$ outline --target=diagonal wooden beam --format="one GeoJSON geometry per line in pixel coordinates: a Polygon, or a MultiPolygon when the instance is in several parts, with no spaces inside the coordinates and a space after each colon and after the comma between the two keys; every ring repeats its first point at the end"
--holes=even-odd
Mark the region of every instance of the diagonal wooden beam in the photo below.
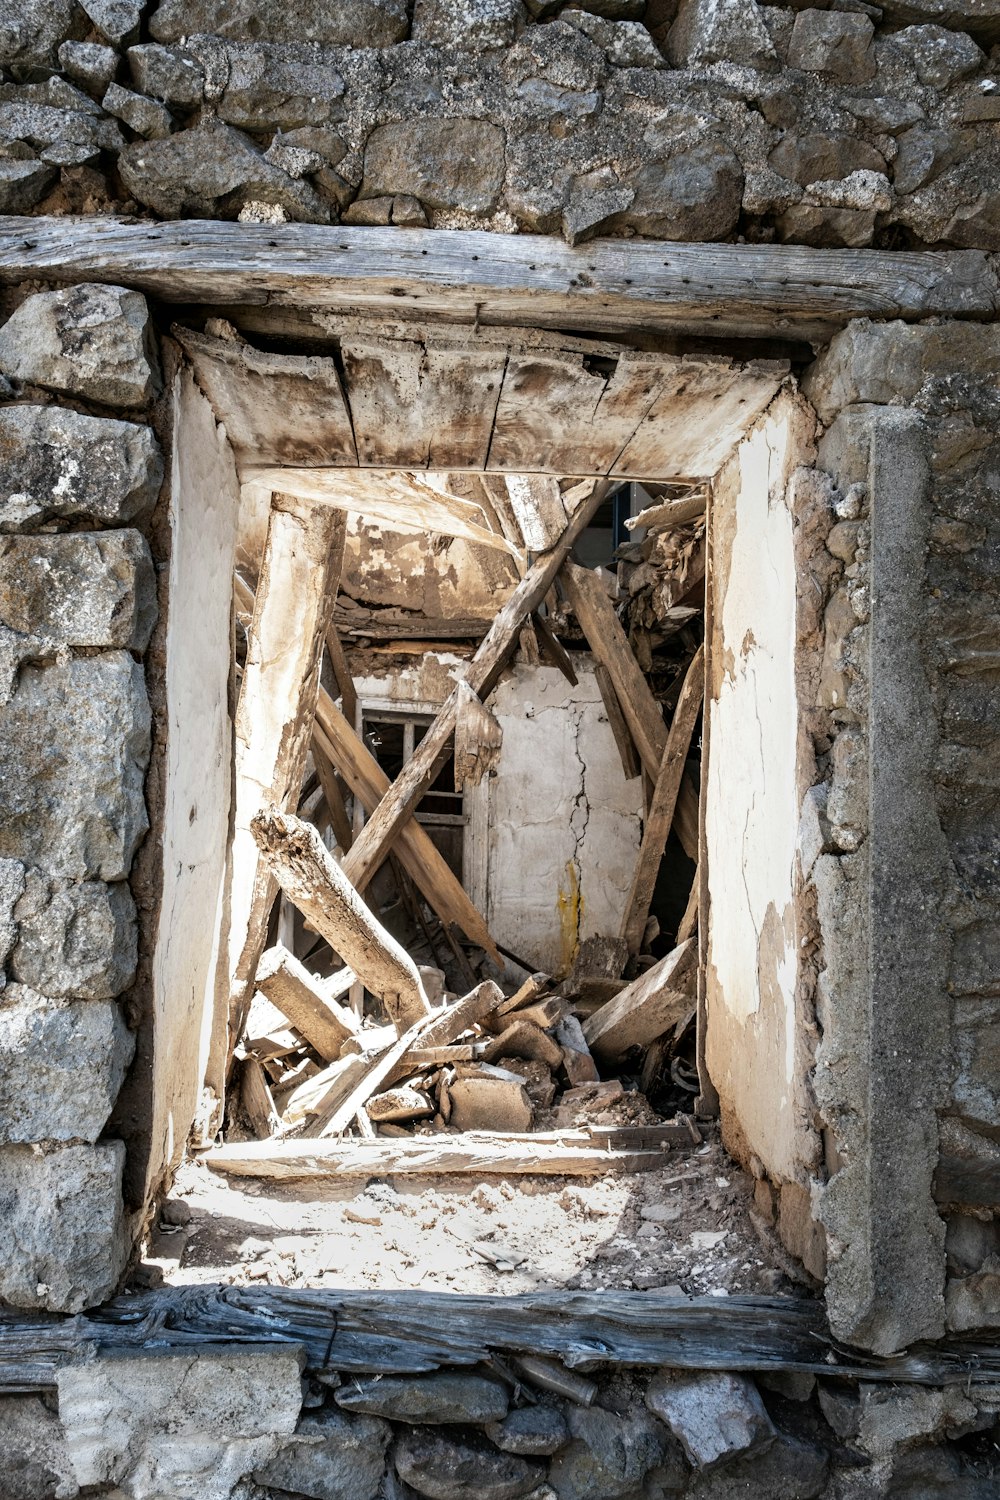
{"type": "Polygon", "coordinates": [[[569,602],[585,635],[591,651],[610,676],[623,714],[647,774],[654,782],[658,774],[668,733],[660,709],[641,670],[599,575],[592,570],[567,562],[560,575],[569,602]]]}
{"type": "MultiPolygon", "coordinates": [[[[424,828],[412,819],[400,831],[395,850],[403,867],[445,926],[455,922],[471,941],[483,947],[499,965],[502,961],[484,920],[424,828]]],[[[320,689],[314,743],[341,773],[353,793],[370,814],[390,787],[389,778],[327,693],[320,689]]]]}
{"type": "MultiPolygon", "coordinates": [[[[383,798],[345,858],[343,869],[355,886],[364,886],[385,858],[397,836],[432,781],[455,726],[460,694],[454,689],[416,751],[383,798]]],[[[521,626],[544,598],[572,548],[600,506],[611,485],[602,480],[578,506],[559,543],[536,560],[503,606],[464,672],[465,679],[482,700],[492,691],[508,658],[517,643],[521,626]]]]}
{"type": "Polygon", "coordinates": [[[686,673],[670,728],[645,825],[639,854],[619,934],[627,943],[630,954],[639,954],[662,854],[673,822],[687,755],[696,722],[702,706],[704,690],[704,647],[700,646],[686,673]]]}

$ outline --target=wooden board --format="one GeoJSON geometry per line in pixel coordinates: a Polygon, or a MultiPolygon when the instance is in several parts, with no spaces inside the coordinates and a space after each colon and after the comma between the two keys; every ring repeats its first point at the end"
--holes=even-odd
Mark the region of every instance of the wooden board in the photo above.
{"type": "Polygon", "coordinates": [[[506,355],[502,348],[472,347],[455,342],[449,347],[437,347],[430,341],[380,338],[343,338],[341,352],[360,464],[424,469],[484,469],[489,450],[495,410],[502,385],[506,355]]]}
{"type": "Polygon", "coordinates": [[[197,381],[218,415],[223,412],[227,435],[239,463],[309,464],[318,452],[328,453],[327,463],[352,466],[358,461],[351,422],[334,359],[312,355],[286,355],[259,350],[241,341],[217,338],[177,327],[172,331],[192,363],[197,381]]]}
{"type": "Polygon", "coordinates": [[[641,975],[616,997],[606,1002],[583,1023],[584,1036],[594,1055],[605,1064],[616,1063],[631,1047],[648,1045],[692,1010],[696,1001],[697,963],[697,942],[691,938],[641,975]]]}
{"type": "Polygon", "coordinates": [[[572,248],[553,238],[483,232],[286,224],[276,233],[273,226],[196,220],[141,224],[111,217],[0,217],[0,281],[46,278],[72,282],[98,281],[133,286],[173,303],[267,303],[271,309],[312,307],[485,324],[512,323],[603,332],[664,330],[734,336],[826,339],[853,318],[994,317],[998,307],[998,276],[980,251],[923,252],[815,249],[795,246],[661,243],[641,240],[597,240],[572,248]]]}

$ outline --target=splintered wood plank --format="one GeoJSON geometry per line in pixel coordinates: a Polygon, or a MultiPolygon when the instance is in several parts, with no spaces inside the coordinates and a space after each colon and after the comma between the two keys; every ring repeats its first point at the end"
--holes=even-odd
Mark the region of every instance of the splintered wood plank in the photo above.
{"type": "Polygon", "coordinates": [[[172,330],[194,367],[195,377],[213,407],[217,420],[225,423],[227,435],[239,462],[294,464],[324,463],[349,466],[357,462],[357,454],[348,411],[334,359],[313,355],[287,355],[258,350],[239,340],[221,339],[178,327],[172,330]]]}
{"type": "Polygon", "coordinates": [[[630,531],[667,529],[687,523],[704,515],[707,507],[707,488],[699,487],[690,495],[647,507],[635,516],[625,519],[625,528],[630,531]]]}
{"type": "Polygon", "coordinates": [[[326,994],[323,981],[317,980],[291,952],[279,944],[264,953],[257,969],[256,986],[277,1008],[324,1060],[332,1062],[339,1057],[344,1041],[358,1031],[358,1020],[351,1011],[326,994]]]}
{"type": "Polygon", "coordinates": [[[533,351],[522,354],[511,352],[504,377],[489,452],[489,468],[517,472],[543,467],[550,472],[580,472],[582,466],[600,474],[609,472],[669,377],[671,356],[640,355],[624,351],[593,356],[577,352],[533,351]]]}
{"type": "Polygon", "coordinates": [[[466,681],[458,684],[460,696],[456,719],[454,757],[454,785],[457,793],[470,786],[478,786],[482,780],[499,762],[502,745],[502,727],[466,681]]]}
{"type": "Polygon", "coordinates": [[[239,1037],[253,991],[254,974],[266,941],[267,922],[277,887],[261,858],[249,825],[265,800],[282,810],[296,805],[309,746],[318,692],[323,639],[342,565],[346,527],[344,513],[279,494],[273,500],[251,624],[234,732],[234,826],[229,893],[228,966],[230,981],[230,1051],[239,1037]]]}
{"type": "Polygon", "coordinates": [[[545,551],[557,544],[567,525],[567,514],[563,504],[558,480],[552,475],[511,474],[505,481],[508,496],[526,547],[534,552],[545,551]]]}
{"type": "Polygon", "coordinates": [[[700,646],[687,671],[670,727],[649,810],[646,817],[639,854],[623,916],[620,932],[633,956],[639,952],[663,852],[672,824],[689,747],[704,695],[704,647],[700,646]]]}
{"type": "Polygon", "coordinates": [[[645,972],[617,996],[604,1004],[583,1022],[584,1037],[596,1058],[606,1065],[618,1062],[632,1047],[648,1045],[689,1012],[695,1005],[698,962],[696,941],[692,938],[674,950],[652,968],[645,972]]]}
{"type": "Polygon", "coordinates": [[[265,806],[251,820],[251,832],[260,849],[263,860],[292,903],[369,988],[382,999],[397,1025],[410,1026],[431,1012],[418,970],[411,957],[378,921],[326,849],[317,830],[296,817],[265,806]]]}
{"type": "MultiPolygon", "coordinates": [[[[227,1175],[286,1181],[345,1177],[455,1174],[488,1177],[526,1174],[580,1176],[597,1176],[615,1170],[631,1171],[663,1169],[671,1146],[692,1144],[688,1131],[666,1126],[659,1138],[647,1137],[649,1144],[636,1144],[629,1130],[609,1131],[599,1139],[586,1130],[514,1134],[470,1130],[454,1136],[397,1138],[379,1138],[373,1142],[328,1138],[232,1144],[215,1149],[198,1158],[212,1169],[227,1175]]],[[[336,1118],[341,1119],[352,1105],[342,1104],[336,1118]]]]}
{"type": "MultiPolygon", "coordinates": [[[[439,761],[455,728],[460,693],[456,686],[444,704],[433,724],[359,835],[344,862],[344,871],[355,885],[364,885],[383,861],[403,825],[409,820],[420,798],[431,784],[439,761]]],[[[589,499],[580,502],[558,545],[537,559],[500,610],[463,674],[465,680],[483,700],[489,695],[519,638],[521,627],[546,596],[569,552],[606,496],[608,484],[597,483],[589,499]]]]}
{"type": "Polygon", "coordinates": [[[655,474],[666,480],[675,477],[711,477],[742,436],[773,399],[789,370],[785,361],[754,361],[744,365],[714,356],[687,356],[670,361],[670,378],[617,457],[615,469],[619,474],[643,477],[655,474]]]}
{"type": "Polygon", "coordinates": [[[660,709],[638,664],[610,599],[597,572],[566,561],[560,575],[569,601],[594,655],[609,675],[622,712],[646,772],[654,782],[658,773],[668,733],[660,709]]]}
{"type": "MultiPolygon", "coordinates": [[[[503,963],[486,923],[424,828],[414,820],[400,830],[395,850],[405,871],[445,926],[454,923],[473,942],[484,948],[498,965],[503,963]]],[[[388,776],[326,692],[321,688],[318,701],[315,740],[320,753],[339,769],[354,796],[358,798],[367,813],[372,813],[390,787],[388,776]]]]}
{"type": "Polygon", "coordinates": [[[688,244],[605,239],[571,247],[554,238],[473,231],[284,224],[277,233],[274,226],[191,219],[166,223],[132,222],[110,216],[0,217],[0,280],[13,284],[33,278],[128,285],[175,303],[266,304],[278,331],[283,307],[301,317],[303,309],[410,316],[481,325],[518,323],[550,328],[605,332],[671,330],[714,335],[826,339],[856,317],[920,319],[935,316],[993,317],[998,303],[998,280],[986,254],[973,250],[943,252],[814,248],[786,245],[688,244]]]}
{"type": "Polygon", "coordinates": [[[640,775],[642,768],[634,742],[623,714],[611,676],[606,667],[599,661],[594,664],[594,674],[601,696],[605,711],[619,754],[625,779],[630,780],[640,775]]]}
{"type": "Polygon", "coordinates": [[[344,713],[348,721],[352,723],[356,722],[358,702],[357,693],[343,647],[337,630],[336,621],[332,620],[325,633],[325,641],[327,652],[341,698],[344,713]]]}
{"type": "Polygon", "coordinates": [[[432,469],[485,468],[494,414],[501,386],[506,356],[503,348],[463,347],[457,339],[451,347],[441,347],[430,340],[377,339],[343,337],[341,353],[359,460],[362,465],[432,469]]]}

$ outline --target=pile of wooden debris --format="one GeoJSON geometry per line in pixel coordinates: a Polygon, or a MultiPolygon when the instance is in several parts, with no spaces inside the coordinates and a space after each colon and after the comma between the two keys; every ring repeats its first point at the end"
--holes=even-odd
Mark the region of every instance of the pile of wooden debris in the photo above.
{"type": "MultiPolygon", "coordinates": [[[[362,738],[355,690],[328,596],[316,608],[316,630],[341,702],[323,688],[307,641],[297,671],[307,730],[283,800],[260,801],[247,823],[259,864],[244,946],[245,993],[232,1021],[239,1090],[231,1092],[226,1144],[210,1153],[213,1166],[260,1176],[416,1170],[584,1173],[603,1170],[612,1157],[632,1167],[661,1166],[666,1145],[701,1139],[679,1103],[690,1102],[698,1086],[692,1042],[697,1003],[699,882],[696,870],[674,931],[666,935],[650,912],[664,848],[672,831],[693,861],[698,852],[698,793],[687,763],[702,704],[704,672],[699,589],[704,590],[705,494],[667,495],[635,519],[646,537],[619,550],[624,626],[602,572],[575,564],[569,554],[608,491],[606,482],[560,493],[553,480],[554,501],[576,503],[556,542],[532,561],[463,669],[463,676],[392,784],[362,738]],[[570,976],[555,982],[499,948],[457,877],[413,813],[453,742],[456,784],[484,776],[499,751],[501,737],[486,702],[512,652],[528,649],[524,633],[575,684],[572,656],[558,636],[583,632],[627,777],[643,776],[646,795],[641,846],[619,934],[585,941],[570,976]],[[370,883],[385,864],[417,938],[404,946],[384,923],[370,883]],[[645,1101],[658,1093],[677,1117],[666,1123],[645,1101]],[[275,885],[283,894],[277,924],[272,910],[275,885]],[[349,811],[351,803],[369,816],[363,827],[349,811]]],[[[241,705],[265,688],[270,633],[287,653],[287,622],[279,615],[271,627],[263,594],[274,582],[286,497],[278,497],[256,594],[238,579],[237,601],[246,633],[241,705]]],[[[242,769],[237,753],[237,829],[240,785],[261,785],[250,731],[242,769]]]]}

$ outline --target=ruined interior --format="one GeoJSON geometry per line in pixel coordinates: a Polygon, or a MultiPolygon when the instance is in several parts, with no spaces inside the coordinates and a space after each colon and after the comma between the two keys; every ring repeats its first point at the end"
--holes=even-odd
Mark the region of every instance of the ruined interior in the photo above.
{"type": "Polygon", "coordinates": [[[336,0],[20,0],[0,21],[0,1500],[994,1500],[1000,1477],[1000,1194],[997,533],[1000,522],[1000,13],[997,0],[336,0]]]}

